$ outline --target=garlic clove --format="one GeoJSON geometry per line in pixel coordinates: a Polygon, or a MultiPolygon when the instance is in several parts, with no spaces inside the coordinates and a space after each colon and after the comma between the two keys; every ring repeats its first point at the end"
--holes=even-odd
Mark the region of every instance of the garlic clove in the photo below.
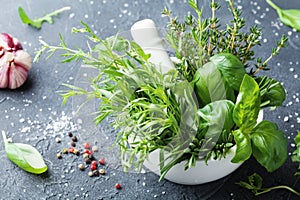
{"type": "Polygon", "coordinates": [[[21,86],[25,82],[27,78],[28,72],[32,67],[32,58],[28,53],[24,51],[21,44],[17,39],[6,33],[1,33],[0,36],[0,88],[4,88],[15,89],[21,86]]]}
{"type": "Polygon", "coordinates": [[[13,37],[10,35],[6,33],[1,33],[0,36],[0,46],[9,51],[13,49],[14,47],[13,37]]]}
{"type": "Polygon", "coordinates": [[[6,88],[8,87],[8,83],[9,79],[8,81],[9,75],[8,77],[9,71],[9,67],[6,63],[2,63],[4,64],[1,64],[0,69],[0,88],[6,88]]]}
{"type": "Polygon", "coordinates": [[[8,82],[8,86],[6,86],[10,89],[15,89],[21,86],[26,81],[27,77],[28,71],[24,69],[24,68],[17,65],[14,64],[16,63],[12,63],[10,67],[10,68],[8,76],[9,78],[8,82]]]}
{"type": "Polygon", "coordinates": [[[19,87],[26,81],[28,72],[31,69],[32,65],[32,60],[29,54],[23,50],[19,50],[14,53],[8,52],[4,53],[6,54],[0,59],[1,66],[0,64],[0,88],[4,88],[15,89],[19,87]]]}
{"type": "Polygon", "coordinates": [[[18,50],[20,51],[16,51],[14,57],[14,63],[19,66],[23,68],[28,71],[32,68],[32,59],[30,55],[26,52],[23,50],[18,50]]]}

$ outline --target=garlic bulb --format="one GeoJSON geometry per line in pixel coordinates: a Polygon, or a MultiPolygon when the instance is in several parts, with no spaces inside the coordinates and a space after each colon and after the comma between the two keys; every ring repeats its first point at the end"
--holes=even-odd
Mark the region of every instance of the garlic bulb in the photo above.
{"type": "Polygon", "coordinates": [[[0,36],[0,88],[4,88],[15,89],[19,87],[26,81],[28,73],[32,66],[32,61],[31,57],[28,53],[24,51],[21,44],[17,39],[6,33],[1,33],[0,36]]]}

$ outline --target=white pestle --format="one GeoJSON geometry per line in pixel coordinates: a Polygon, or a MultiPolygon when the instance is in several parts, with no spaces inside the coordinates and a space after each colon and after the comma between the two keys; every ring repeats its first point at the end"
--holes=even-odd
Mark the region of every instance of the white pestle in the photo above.
{"type": "Polygon", "coordinates": [[[131,30],[131,34],[135,42],[140,45],[143,50],[147,53],[151,54],[150,61],[155,64],[156,68],[163,73],[167,73],[170,69],[174,69],[174,65],[173,64],[162,43],[162,40],[159,34],[155,24],[152,19],[145,19],[140,21],[139,21],[132,25],[131,30]]]}

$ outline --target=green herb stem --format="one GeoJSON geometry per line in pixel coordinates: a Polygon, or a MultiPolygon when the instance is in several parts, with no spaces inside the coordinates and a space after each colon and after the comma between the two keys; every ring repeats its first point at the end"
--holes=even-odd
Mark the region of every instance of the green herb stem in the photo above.
{"type": "Polygon", "coordinates": [[[230,42],[228,48],[231,47],[231,52],[232,54],[234,49],[236,36],[237,30],[237,26],[236,21],[237,23],[238,16],[234,7],[233,3],[234,2],[230,0],[229,2],[228,0],[229,4],[230,8],[231,8],[234,19],[235,19],[233,23],[233,30],[231,34],[232,34],[231,37],[231,44],[230,42]]]}
{"type": "Polygon", "coordinates": [[[4,131],[2,131],[2,135],[4,143],[6,144],[8,142],[7,137],[4,131]]]}
{"type": "Polygon", "coordinates": [[[65,6],[67,7],[64,7],[60,9],[54,11],[46,15],[46,16],[51,17],[56,15],[64,11],[70,10],[72,8],[69,6],[65,6]]]}
{"type": "Polygon", "coordinates": [[[276,10],[279,11],[277,10],[281,10],[281,8],[280,8],[276,5],[270,0],[266,0],[267,3],[276,10]]]}
{"type": "Polygon", "coordinates": [[[259,195],[270,192],[270,191],[278,189],[284,189],[288,190],[298,196],[300,196],[300,192],[299,192],[288,186],[284,185],[278,185],[280,186],[276,186],[268,188],[263,188],[259,189],[262,191],[258,192],[255,192],[256,197],[258,195],[259,195]]]}

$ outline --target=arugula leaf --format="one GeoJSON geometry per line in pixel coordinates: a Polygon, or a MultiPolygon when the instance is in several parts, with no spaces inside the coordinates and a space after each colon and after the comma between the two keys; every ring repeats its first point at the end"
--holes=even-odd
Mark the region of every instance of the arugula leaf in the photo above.
{"type": "Polygon", "coordinates": [[[268,121],[263,121],[257,125],[253,130],[251,137],[253,154],[256,159],[260,164],[266,168],[268,172],[272,172],[279,168],[286,160],[288,156],[287,148],[288,142],[285,137],[283,132],[279,130],[276,124],[268,121]]]}
{"type": "Polygon", "coordinates": [[[234,55],[230,53],[219,53],[210,58],[210,59],[217,67],[220,71],[225,82],[233,89],[237,91],[239,91],[241,83],[245,74],[246,74],[246,71],[242,62],[234,55]]]}
{"type": "Polygon", "coordinates": [[[43,22],[47,22],[51,24],[53,23],[53,19],[52,18],[53,16],[57,16],[62,12],[68,10],[70,10],[70,7],[64,7],[60,9],[54,11],[40,18],[30,19],[23,8],[20,6],[18,9],[18,11],[20,18],[24,24],[30,25],[38,29],[40,29],[42,25],[43,22]]]}
{"type": "Polygon", "coordinates": [[[47,171],[47,166],[44,161],[43,158],[39,152],[33,147],[27,144],[18,143],[14,143],[8,142],[4,131],[2,131],[2,134],[5,146],[5,150],[8,158],[19,167],[24,170],[31,173],[36,174],[41,174],[47,171]]]}
{"type": "Polygon", "coordinates": [[[242,132],[246,134],[252,131],[253,127],[256,125],[257,121],[258,114],[260,109],[260,93],[258,85],[253,78],[248,75],[245,75],[242,82],[235,106],[233,112],[233,119],[236,124],[241,130],[242,132]]]}
{"type": "Polygon", "coordinates": [[[284,10],[279,7],[276,5],[270,0],[266,0],[267,3],[276,10],[278,14],[281,21],[286,25],[296,29],[296,30],[300,31],[300,10],[298,9],[290,9],[284,10]]]}
{"type": "Polygon", "coordinates": [[[249,159],[252,154],[251,138],[250,137],[248,134],[245,134],[239,129],[233,132],[234,139],[236,143],[237,148],[236,149],[235,155],[232,159],[231,162],[236,163],[242,162],[248,159],[249,159]]]}
{"type": "Polygon", "coordinates": [[[280,83],[279,81],[273,79],[266,76],[261,76],[254,79],[256,80],[258,84],[260,89],[261,103],[261,108],[272,106],[282,106],[282,104],[284,101],[286,97],[286,94],[284,89],[280,83]]]}

